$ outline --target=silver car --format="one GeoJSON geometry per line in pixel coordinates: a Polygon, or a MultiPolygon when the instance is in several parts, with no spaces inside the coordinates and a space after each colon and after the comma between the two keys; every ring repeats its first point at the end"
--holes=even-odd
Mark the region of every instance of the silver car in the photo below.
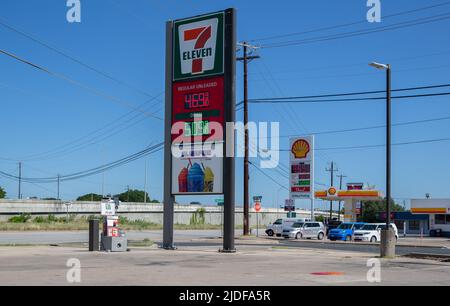
{"type": "Polygon", "coordinates": [[[319,240],[323,240],[325,236],[325,227],[322,222],[315,222],[309,221],[311,222],[298,222],[294,223],[290,229],[283,230],[283,238],[293,238],[297,239],[306,238],[316,238],[319,240]]]}

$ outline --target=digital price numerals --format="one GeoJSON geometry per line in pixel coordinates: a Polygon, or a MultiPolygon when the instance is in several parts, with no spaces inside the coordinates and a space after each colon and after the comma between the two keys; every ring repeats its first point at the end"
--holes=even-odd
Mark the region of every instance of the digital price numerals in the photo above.
{"type": "Polygon", "coordinates": [[[193,93],[185,94],[184,97],[184,103],[185,109],[196,109],[200,108],[207,107],[210,105],[210,96],[209,92],[201,92],[197,93],[193,93]]]}

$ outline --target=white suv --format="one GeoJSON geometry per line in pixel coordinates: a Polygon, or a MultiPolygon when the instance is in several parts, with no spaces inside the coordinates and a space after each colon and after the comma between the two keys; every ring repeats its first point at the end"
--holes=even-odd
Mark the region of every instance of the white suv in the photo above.
{"type": "MultiPolygon", "coordinates": [[[[361,229],[355,231],[354,234],[353,240],[355,241],[359,241],[372,242],[372,243],[377,242],[381,240],[381,230],[385,229],[386,227],[386,223],[369,223],[364,225],[361,229]]],[[[398,230],[395,224],[391,222],[390,226],[394,229],[395,234],[395,238],[398,239],[398,230]]]]}
{"type": "Polygon", "coordinates": [[[325,227],[322,222],[314,222],[298,222],[294,223],[290,229],[284,229],[282,234],[284,238],[293,238],[297,239],[306,238],[310,239],[311,238],[316,238],[319,240],[323,240],[325,236],[325,227]]]}
{"type": "Polygon", "coordinates": [[[306,218],[281,218],[283,219],[278,219],[274,222],[273,223],[268,225],[265,231],[268,236],[272,236],[277,235],[275,236],[280,237],[285,229],[290,229],[292,225],[296,222],[305,222],[310,220],[306,218]]]}

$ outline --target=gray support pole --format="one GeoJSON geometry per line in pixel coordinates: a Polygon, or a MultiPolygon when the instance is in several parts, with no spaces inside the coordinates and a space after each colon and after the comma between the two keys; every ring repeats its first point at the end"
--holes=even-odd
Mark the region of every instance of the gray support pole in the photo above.
{"type": "Polygon", "coordinates": [[[382,258],[395,258],[395,249],[396,239],[394,231],[390,227],[391,220],[390,216],[391,208],[390,210],[391,192],[391,67],[388,63],[386,70],[386,139],[386,229],[381,231],[380,254],[382,258]]]}
{"type": "Polygon", "coordinates": [[[173,241],[174,202],[174,196],[172,195],[171,186],[172,157],[171,150],[171,132],[172,122],[171,118],[172,110],[172,81],[173,65],[172,61],[173,55],[173,22],[169,20],[166,24],[166,75],[165,98],[165,128],[164,126],[165,133],[164,156],[164,199],[163,201],[164,205],[163,228],[163,249],[175,249],[173,241]]]}
{"type": "MultiPolygon", "coordinates": [[[[234,133],[234,130],[224,128],[224,139],[231,140],[226,142],[225,155],[223,159],[223,171],[224,213],[224,224],[223,247],[222,252],[235,252],[235,246],[234,242],[235,236],[235,174],[234,143],[235,135],[227,138],[227,132],[234,133]]],[[[236,53],[236,13],[235,9],[227,9],[225,12],[225,109],[225,122],[235,122],[235,95],[236,53]]]]}
{"type": "Polygon", "coordinates": [[[89,250],[90,252],[95,251],[99,251],[99,220],[95,219],[93,220],[89,220],[89,250]]]}

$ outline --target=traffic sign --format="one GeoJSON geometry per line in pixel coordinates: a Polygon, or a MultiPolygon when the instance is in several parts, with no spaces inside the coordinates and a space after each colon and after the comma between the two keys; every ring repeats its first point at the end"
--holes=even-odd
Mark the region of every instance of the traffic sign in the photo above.
{"type": "Polygon", "coordinates": [[[253,201],[256,202],[260,202],[262,200],[262,196],[253,196],[253,201]]]}
{"type": "Polygon", "coordinates": [[[286,199],[285,202],[284,210],[287,211],[295,211],[295,204],[293,199],[286,199]]]}
{"type": "Polygon", "coordinates": [[[261,206],[260,202],[256,202],[254,206],[255,211],[258,212],[261,210],[261,206]]]}

